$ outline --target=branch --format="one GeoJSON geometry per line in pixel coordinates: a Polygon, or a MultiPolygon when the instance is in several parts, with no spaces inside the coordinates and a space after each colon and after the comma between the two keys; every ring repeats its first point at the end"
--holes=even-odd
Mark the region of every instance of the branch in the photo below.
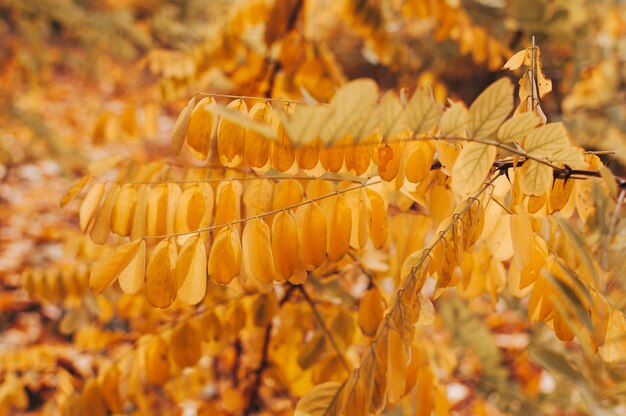
{"type": "MultiPolygon", "coordinates": [[[[392,318],[400,307],[402,303],[402,298],[401,294],[409,289],[413,283],[418,271],[421,269],[427,259],[430,258],[430,253],[445,237],[452,229],[462,216],[471,206],[486,190],[492,186],[496,179],[503,175],[503,170],[499,172],[483,184],[483,185],[468,201],[459,211],[452,215],[452,219],[448,225],[443,229],[429,246],[424,250],[420,259],[412,269],[409,275],[404,283],[396,293],[395,301],[387,313],[376,334],[367,349],[371,348],[378,343],[383,332],[379,329],[392,326],[392,318]]],[[[343,389],[349,379],[347,379],[332,399],[331,405],[340,399],[340,395],[343,397],[349,397],[348,391],[344,394],[343,389]]],[[[355,382],[352,384],[353,388],[359,383],[355,382]]],[[[358,372],[359,368],[353,371],[358,372]]]]}
{"type": "Polygon", "coordinates": [[[351,368],[344,356],[342,352],[336,342],[333,336],[330,332],[326,326],[323,318],[317,308],[315,303],[308,294],[305,289],[303,285],[296,286],[301,293],[305,300],[309,306],[317,322],[318,326],[326,339],[333,348],[341,363],[348,373],[351,371],[351,368]]]}
{"type": "MultiPolygon", "coordinates": [[[[271,339],[271,335],[273,327],[273,321],[271,321],[266,325],[261,352],[261,360],[258,367],[254,371],[255,376],[252,385],[252,389],[246,410],[244,412],[245,415],[254,413],[261,409],[259,390],[261,386],[261,380],[264,372],[269,366],[269,346],[271,339]]],[[[296,287],[295,285],[290,285],[283,297],[279,302],[279,309],[290,299],[296,287]]]]}
{"type": "Polygon", "coordinates": [[[339,190],[303,201],[298,203],[274,210],[268,211],[258,215],[244,218],[226,223],[198,229],[193,231],[154,236],[142,236],[141,239],[157,239],[172,238],[185,235],[199,234],[203,232],[207,232],[219,228],[226,227],[256,219],[260,219],[264,217],[272,215],[304,205],[322,200],[330,197],[339,195],[348,192],[364,188],[381,183],[383,179],[379,179],[368,183],[362,183],[356,186],[339,190]]]}

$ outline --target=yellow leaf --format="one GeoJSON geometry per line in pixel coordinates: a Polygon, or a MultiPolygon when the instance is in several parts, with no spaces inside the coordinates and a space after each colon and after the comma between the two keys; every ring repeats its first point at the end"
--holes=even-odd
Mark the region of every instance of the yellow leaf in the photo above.
{"type": "Polygon", "coordinates": [[[336,173],[343,167],[344,159],[345,149],[350,146],[351,142],[350,136],[338,141],[335,146],[325,147],[320,147],[319,159],[322,166],[326,171],[336,173]]]}
{"type": "Polygon", "coordinates": [[[272,205],[272,209],[275,210],[300,203],[302,200],[304,190],[301,184],[297,181],[291,178],[279,182],[275,189],[272,205]]]}
{"type": "Polygon", "coordinates": [[[213,132],[215,120],[215,115],[208,110],[207,105],[215,104],[213,97],[206,97],[197,103],[190,116],[187,134],[187,142],[192,154],[196,159],[205,160],[208,155],[210,147],[210,142],[213,132]]]}
{"type": "Polygon", "coordinates": [[[429,212],[434,225],[438,225],[446,218],[453,213],[456,203],[454,195],[450,189],[443,185],[433,184],[435,185],[430,188],[428,206],[429,212]]]}
{"type": "Polygon", "coordinates": [[[60,201],[60,207],[62,208],[64,207],[75,198],[77,194],[81,192],[83,188],[84,188],[91,178],[91,175],[87,175],[82,178],[71,187],[62,197],[60,201]]]}
{"type": "Polygon", "coordinates": [[[111,231],[111,218],[117,196],[119,192],[120,188],[119,184],[114,184],[105,198],[100,208],[95,215],[92,228],[90,234],[91,239],[98,244],[105,244],[111,231]]]}
{"type": "Polygon", "coordinates": [[[468,201],[471,203],[470,207],[463,216],[463,221],[464,249],[469,252],[474,251],[477,245],[480,241],[484,226],[484,210],[480,201],[468,201]]]}
{"type": "Polygon", "coordinates": [[[378,166],[378,172],[381,178],[385,181],[392,181],[398,173],[402,159],[403,151],[406,144],[402,141],[391,142],[385,143],[378,147],[374,160],[378,166]]]}
{"type": "Polygon", "coordinates": [[[456,194],[465,195],[472,193],[480,187],[486,178],[491,168],[496,156],[496,148],[482,143],[471,142],[464,146],[456,160],[452,170],[452,188],[456,194]]]}
{"type": "MultiPolygon", "coordinates": [[[[272,142],[271,146],[270,157],[272,166],[277,170],[284,173],[293,171],[298,166],[295,157],[295,153],[291,142],[282,123],[274,123],[276,130],[276,140],[272,142]]],[[[283,110],[289,113],[293,111],[291,106],[288,106],[283,110]]]]}
{"type": "Polygon", "coordinates": [[[297,229],[296,222],[292,215],[284,211],[277,214],[274,218],[272,226],[272,252],[276,276],[276,280],[281,281],[287,280],[293,276],[297,265],[298,253],[298,248],[297,229]]]}
{"type": "Polygon", "coordinates": [[[513,100],[514,88],[512,82],[507,78],[502,78],[492,84],[483,91],[472,104],[469,110],[469,137],[486,138],[495,132],[513,109],[514,104],[513,100]]]}
{"type": "Polygon", "coordinates": [[[128,294],[135,294],[143,287],[146,273],[146,249],[145,240],[137,240],[139,243],[139,247],[127,266],[119,273],[118,279],[121,289],[128,294]]]}
{"type": "Polygon", "coordinates": [[[184,303],[190,305],[194,305],[202,301],[206,293],[207,277],[207,256],[204,241],[197,235],[186,240],[180,251],[177,261],[174,273],[178,289],[177,294],[178,298],[184,303]]]}
{"type": "Polygon", "coordinates": [[[208,260],[208,274],[217,284],[229,284],[233,278],[239,275],[241,262],[241,244],[238,233],[233,227],[223,227],[217,234],[211,248],[208,260]]]}
{"type": "Polygon", "coordinates": [[[536,53],[537,59],[537,87],[539,94],[539,98],[542,98],[549,93],[552,89],[552,81],[544,75],[542,68],[541,53],[539,48],[537,47],[536,53]]]}
{"type": "Polygon", "coordinates": [[[328,220],[328,256],[331,261],[338,261],[344,257],[348,250],[351,236],[352,224],[352,214],[350,208],[346,203],[343,197],[340,195],[333,199],[328,220]]]}
{"type": "Polygon", "coordinates": [[[244,111],[231,107],[237,105],[239,99],[232,102],[226,107],[215,104],[211,104],[207,106],[208,110],[214,113],[215,115],[220,117],[220,124],[224,119],[233,126],[237,126],[241,129],[251,130],[269,139],[275,139],[276,135],[275,130],[270,126],[264,123],[259,122],[249,117],[247,109],[244,111]]]}
{"type": "Polygon", "coordinates": [[[119,116],[120,124],[124,133],[126,133],[128,138],[135,139],[138,137],[138,131],[139,129],[137,119],[137,109],[133,106],[127,106],[119,116]]]}
{"type": "Polygon", "coordinates": [[[419,305],[419,314],[417,323],[421,325],[431,325],[434,321],[436,317],[436,312],[433,303],[420,292],[417,296],[419,305]]]}
{"type": "Polygon", "coordinates": [[[380,134],[385,138],[390,137],[400,132],[406,128],[406,118],[402,104],[396,94],[390,89],[382,98],[379,105],[380,113],[380,117],[378,127],[380,134]]]}
{"type": "Polygon", "coordinates": [[[94,124],[92,131],[92,140],[95,145],[100,145],[110,140],[115,137],[115,138],[119,137],[119,133],[120,127],[118,121],[113,112],[109,111],[105,111],[100,113],[94,124]]]}
{"type": "Polygon", "coordinates": [[[133,184],[125,184],[118,194],[115,202],[111,216],[111,230],[116,233],[122,236],[128,236],[132,230],[133,218],[137,196],[137,192],[133,184]]]}
{"type": "MultiPolygon", "coordinates": [[[[132,281],[141,268],[141,253],[143,252],[145,263],[145,242],[141,239],[125,244],[118,247],[113,251],[105,255],[95,262],[92,269],[89,281],[89,285],[95,294],[100,294],[118,277],[124,275],[124,279],[132,281]]],[[[133,288],[134,285],[127,286],[125,281],[126,288],[133,288]]]]}
{"type": "MultiPolygon", "coordinates": [[[[316,139],[296,149],[296,156],[297,162],[300,168],[306,170],[312,170],[318,165],[321,140],[316,139]]],[[[369,148],[367,153],[369,161],[369,148]]]]}
{"type": "MultiPolygon", "coordinates": [[[[419,370],[418,375],[417,405],[416,414],[418,416],[429,416],[432,414],[433,408],[437,406],[436,402],[439,398],[439,396],[434,394],[433,387],[434,376],[431,369],[427,367],[424,367],[419,370]]],[[[436,413],[436,415],[445,415],[450,413],[436,413]]],[[[445,396],[445,389],[444,394],[445,396]]]]}
{"type": "Polygon", "coordinates": [[[435,153],[435,147],[431,140],[421,140],[419,141],[407,143],[404,153],[405,161],[404,173],[408,181],[414,183],[418,183],[427,178],[430,173],[431,166],[435,153]]]}
{"type": "MultiPolygon", "coordinates": [[[[220,162],[223,166],[232,167],[238,166],[242,161],[244,149],[244,136],[245,128],[239,124],[222,117],[219,122],[217,130],[217,149],[220,162]]],[[[247,117],[247,106],[242,99],[237,99],[228,104],[227,109],[234,111],[238,111],[246,114],[244,117],[247,117]]]]}
{"type": "Polygon", "coordinates": [[[247,222],[242,237],[242,248],[243,256],[242,260],[244,269],[248,278],[254,279],[264,285],[271,284],[275,278],[274,263],[271,249],[270,236],[270,230],[266,223],[259,217],[247,222]]]}
{"type": "Polygon", "coordinates": [[[256,216],[267,212],[271,210],[273,194],[273,186],[271,181],[267,179],[262,179],[260,180],[255,180],[247,186],[243,194],[243,200],[245,208],[245,215],[248,217],[256,216]]]}
{"type": "Polygon", "coordinates": [[[168,356],[168,344],[159,336],[155,336],[150,342],[146,348],[145,353],[145,376],[147,381],[152,384],[161,385],[165,384],[170,377],[170,366],[168,356]]]}
{"type": "Polygon", "coordinates": [[[175,363],[181,368],[189,367],[195,365],[202,356],[201,345],[202,337],[198,330],[193,327],[189,322],[186,322],[178,326],[173,330],[170,341],[170,352],[175,363]]]}
{"type": "Polygon", "coordinates": [[[283,111],[278,112],[281,121],[290,140],[295,146],[299,146],[307,144],[313,141],[319,137],[319,132],[323,125],[325,119],[329,117],[331,111],[328,107],[319,105],[310,105],[303,104],[295,106],[293,114],[289,114],[283,111]]]}
{"type": "Polygon", "coordinates": [[[330,115],[326,118],[321,127],[319,136],[324,144],[332,144],[348,135],[355,137],[357,134],[362,132],[362,127],[368,120],[368,118],[375,107],[378,96],[378,85],[373,80],[364,78],[351,81],[339,88],[331,100],[329,109],[330,115]]]}
{"type": "MultiPolygon", "coordinates": [[[[196,230],[201,227],[202,220],[205,213],[206,199],[201,191],[199,186],[193,186],[184,190],[181,195],[177,204],[174,222],[174,233],[182,233],[196,230]]],[[[183,244],[191,236],[187,235],[178,237],[179,244],[183,244]]],[[[208,224],[202,224],[204,228],[208,224]]]]}
{"type": "Polygon", "coordinates": [[[79,215],[80,225],[82,232],[86,232],[92,222],[95,213],[102,198],[105,187],[105,183],[96,183],[87,193],[80,206],[79,215]]]}
{"type": "Polygon", "coordinates": [[[179,154],[182,148],[188,129],[192,111],[194,107],[195,103],[195,97],[193,97],[188,103],[187,105],[180,114],[175,124],[171,139],[172,147],[176,154],[179,154]]]}
{"type": "MultiPolygon", "coordinates": [[[[318,178],[318,179],[308,181],[305,192],[308,198],[316,198],[328,195],[335,192],[336,188],[333,182],[318,178]]],[[[334,202],[334,198],[326,198],[319,202],[325,207],[329,207],[334,202]]]]}
{"type": "Polygon", "coordinates": [[[383,317],[385,309],[385,302],[380,293],[379,289],[375,286],[366,291],[359,303],[358,316],[358,324],[365,336],[374,336],[383,317]]]}
{"type": "Polygon", "coordinates": [[[148,200],[147,202],[148,189],[148,185],[142,184],[137,187],[137,192],[134,212],[133,215],[133,221],[131,225],[130,235],[130,239],[134,240],[146,235],[147,210],[148,200]]]}
{"type": "Polygon", "coordinates": [[[520,179],[520,190],[524,195],[540,196],[544,195],[549,190],[553,177],[552,170],[550,166],[531,160],[527,160],[518,171],[520,179]]]}
{"type": "Polygon", "coordinates": [[[386,208],[383,200],[380,194],[370,189],[366,190],[370,205],[370,236],[374,247],[380,249],[385,245],[388,237],[388,221],[386,208]]]}
{"type": "Polygon", "coordinates": [[[397,329],[390,329],[388,332],[389,339],[388,344],[389,351],[388,352],[387,379],[387,398],[390,403],[396,403],[404,396],[409,357],[405,348],[403,338],[397,329]]]}
{"type": "Polygon", "coordinates": [[[333,408],[333,402],[337,402],[336,397],[340,392],[342,385],[342,383],[331,381],[317,385],[301,398],[296,405],[294,416],[323,416],[331,414],[339,414],[328,411],[333,408]]]}
{"type": "Polygon", "coordinates": [[[526,112],[522,113],[518,113],[503,123],[498,130],[497,135],[497,140],[502,143],[509,143],[525,137],[535,129],[541,122],[534,112],[526,112]]]}
{"type": "Polygon", "coordinates": [[[571,146],[566,146],[557,151],[546,158],[548,160],[556,163],[568,165],[569,167],[576,168],[583,168],[588,167],[584,160],[583,149],[577,147],[571,146]]]}
{"type": "Polygon", "coordinates": [[[433,130],[441,117],[441,109],[438,103],[433,100],[432,96],[423,89],[417,89],[413,94],[406,108],[406,115],[408,128],[416,135],[422,134],[433,130]]]}
{"type": "Polygon", "coordinates": [[[351,146],[345,149],[344,154],[346,168],[352,175],[360,176],[366,173],[370,167],[371,163],[370,149],[365,145],[361,145],[357,145],[351,146]]]}
{"type": "MultiPolygon", "coordinates": [[[[241,183],[238,181],[222,181],[217,189],[217,193],[214,225],[216,226],[229,223],[241,219],[241,208],[240,199],[243,191],[241,183]]],[[[223,228],[219,227],[214,230],[214,234],[220,231],[223,228]]],[[[240,224],[234,226],[239,233],[240,230],[240,224]]]]}
{"type": "Polygon", "coordinates": [[[120,369],[115,365],[107,370],[102,380],[101,387],[102,396],[109,410],[113,413],[122,413],[124,405],[120,390],[120,384],[122,375],[120,369]]]}
{"type": "Polygon", "coordinates": [[[326,249],[327,235],[327,227],[325,215],[319,206],[315,203],[310,203],[299,207],[296,211],[296,221],[298,233],[298,251],[303,265],[306,270],[312,270],[319,266],[324,262],[326,249]]]}
{"type": "Polygon", "coordinates": [[[412,275],[414,267],[418,266],[424,257],[424,250],[418,250],[413,252],[407,256],[402,265],[400,275],[401,282],[404,282],[412,275]]]}
{"type": "Polygon", "coordinates": [[[469,113],[465,106],[461,103],[454,103],[444,111],[439,123],[440,134],[443,136],[454,136],[454,135],[465,131],[469,118],[469,113]]]}
{"type": "MultiPolygon", "coordinates": [[[[525,49],[516,53],[506,62],[502,68],[504,70],[508,69],[512,71],[518,69],[522,66],[527,59],[528,54],[529,55],[530,51],[529,49],[525,49]]],[[[527,63],[530,63],[529,59],[527,63]]]]}
{"type": "Polygon", "coordinates": [[[557,123],[550,123],[535,129],[529,134],[524,141],[523,147],[526,152],[536,157],[550,157],[565,148],[569,148],[570,146],[566,130],[563,124],[559,122],[557,123]]]}
{"type": "MultiPolygon", "coordinates": [[[[259,169],[267,167],[269,158],[271,141],[264,136],[251,129],[246,129],[244,136],[244,158],[249,165],[253,168],[259,169]]],[[[272,116],[273,112],[272,108],[268,102],[264,103],[256,103],[250,110],[249,115],[251,119],[271,126],[272,116]]]]}
{"type": "Polygon", "coordinates": [[[574,186],[575,180],[555,179],[550,192],[549,207],[550,213],[561,211],[567,204],[571,197],[574,186]]]}
{"type": "Polygon", "coordinates": [[[533,240],[532,249],[529,260],[520,271],[520,276],[519,289],[522,290],[534,283],[540,274],[541,271],[546,262],[547,252],[546,243],[538,236],[534,236],[533,240]]]}
{"type": "Polygon", "coordinates": [[[90,415],[97,416],[104,416],[108,415],[107,406],[104,399],[100,385],[97,379],[92,379],[87,381],[83,389],[80,402],[82,410],[86,412],[88,411],[90,415]]]}
{"type": "Polygon", "coordinates": [[[151,236],[166,235],[166,219],[168,204],[168,189],[167,184],[161,183],[148,190],[146,210],[146,222],[147,234],[151,236]]]}
{"type": "MultiPolygon", "coordinates": [[[[614,198],[618,198],[618,191],[619,193],[618,187],[615,176],[609,168],[602,164],[597,168],[612,197],[614,198]]],[[[572,180],[567,182],[573,182],[572,180]]]]}
{"type": "Polygon", "coordinates": [[[609,313],[608,324],[606,331],[605,340],[599,349],[599,354],[605,362],[612,363],[623,363],[626,359],[626,318],[623,313],[619,310],[611,308],[609,313]]]}
{"type": "Polygon", "coordinates": [[[169,307],[173,302],[176,296],[176,283],[173,274],[173,269],[176,263],[176,252],[175,243],[171,243],[170,239],[164,239],[154,248],[147,267],[146,276],[146,295],[149,302],[152,306],[163,309],[169,307]]]}
{"type": "Polygon", "coordinates": [[[534,238],[534,233],[530,221],[525,217],[518,215],[510,215],[510,230],[513,247],[514,259],[519,270],[523,269],[530,259],[533,250],[534,238]]]}

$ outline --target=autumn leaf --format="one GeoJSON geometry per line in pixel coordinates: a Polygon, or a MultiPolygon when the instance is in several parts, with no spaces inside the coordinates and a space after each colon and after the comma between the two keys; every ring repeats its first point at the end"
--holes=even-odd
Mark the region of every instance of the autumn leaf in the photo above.
{"type": "Polygon", "coordinates": [[[413,94],[409,102],[405,111],[406,112],[407,124],[410,130],[415,134],[423,134],[433,129],[438,123],[441,116],[441,108],[424,89],[417,89],[413,94]]]}
{"type": "Polygon", "coordinates": [[[331,144],[351,133],[360,132],[363,125],[368,119],[368,117],[375,107],[378,96],[378,86],[372,79],[357,79],[346,84],[337,90],[330,103],[330,115],[327,117],[322,125],[319,136],[322,140],[324,144],[331,144]]]}
{"type": "Polygon", "coordinates": [[[145,241],[141,239],[120,246],[110,253],[104,256],[95,263],[88,283],[95,294],[101,294],[116,278],[120,278],[120,284],[123,290],[127,293],[136,293],[143,284],[145,259],[145,241]]]}
{"type": "Polygon", "coordinates": [[[517,113],[501,125],[497,133],[497,140],[502,143],[507,143],[524,138],[536,128],[540,123],[540,121],[534,112],[517,113]]]}
{"type": "Polygon", "coordinates": [[[513,98],[514,88],[512,82],[507,78],[502,78],[492,84],[484,90],[472,104],[469,110],[469,137],[487,138],[499,127],[513,109],[513,98]]]}
{"type": "Polygon", "coordinates": [[[179,253],[174,273],[177,287],[177,297],[183,302],[190,305],[194,305],[200,302],[205,296],[207,279],[206,275],[207,271],[207,256],[204,242],[198,235],[186,240],[179,253]]]}
{"type": "Polygon", "coordinates": [[[560,123],[550,123],[533,130],[526,138],[523,145],[524,150],[529,154],[541,158],[546,158],[570,146],[566,130],[563,124],[559,122],[560,123]]]}
{"type": "Polygon", "coordinates": [[[270,238],[270,230],[268,226],[262,219],[257,218],[247,222],[244,230],[242,240],[242,263],[248,277],[257,281],[264,285],[271,284],[274,280],[275,275],[274,266],[274,262],[272,254],[270,238]]]}
{"type": "Polygon", "coordinates": [[[208,155],[210,147],[210,142],[215,122],[215,115],[207,109],[207,105],[215,104],[213,97],[206,97],[198,102],[190,114],[188,127],[186,135],[188,144],[193,156],[197,159],[202,160],[206,159],[208,155]]]}
{"type": "Polygon", "coordinates": [[[186,136],[189,125],[191,114],[195,105],[195,97],[193,97],[188,103],[187,105],[180,114],[175,124],[172,135],[171,141],[173,149],[176,154],[180,154],[186,136]]]}
{"type": "Polygon", "coordinates": [[[241,263],[241,243],[236,229],[229,227],[223,227],[217,234],[211,248],[208,259],[208,274],[217,284],[229,284],[233,278],[239,275],[241,263]]]}
{"type": "Polygon", "coordinates": [[[456,194],[466,195],[476,190],[484,181],[492,166],[496,156],[496,151],[495,147],[481,143],[475,142],[470,142],[463,147],[456,160],[452,170],[452,188],[456,194]]]}
{"type": "Polygon", "coordinates": [[[176,293],[177,289],[173,270],[176,264],[177,253],[176,252],[175,243],[171,243],[170,239],[164,239],[154,248],[147,266],[146,275],[146,295],[148,300],[152,306],[163,309],[169,307],[173,302],[176,297],[176,293]]]}
{"type": "Polygon", "coordinates": [[[519,170],[520,182],[520,188],[521,192],[527,195],[540,196],[549,190],[552,179],[552,169],[547,165],[531,160],[527,160],[519,170]]]}
{"type": "Polygon", "coordinates": [[[82,191],[91,178],[91,176],[87,175],[82,178],[71,187],[62,197],[60,201],[60,207],[62,208],[66,206],[70,202],[82,191]]]}
{"type": "Polygon", "coordinates": [[[321,416],[329,414],[336,396],[341,388],[342,384],[338,382],[328,382],[317,385],[312,389],[300,400],[296,406],[294,416],[321,416]]]}

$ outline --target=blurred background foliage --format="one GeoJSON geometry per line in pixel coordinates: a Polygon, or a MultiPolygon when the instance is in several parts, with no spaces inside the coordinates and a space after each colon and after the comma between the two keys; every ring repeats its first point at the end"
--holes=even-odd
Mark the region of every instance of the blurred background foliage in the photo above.
{"type": "MultiPolygon", "coordinates": [[[[169,0],[0,0],[0,159],[0,263],[2,320],[0,410],[13,409],[54,414],[73,391],[115,355],[136,347],[141,337],[185,316],[181,310],[154,311],[141,300],[113,294],[95,299],[85,286],[89,260],[98,257],[101,249],[84,240],[75,230],[76,209],[57,210],[58,196],[78,174],[101,172],[127,158],[143,163],[167,155],[172,121],[189,97],[199,91],[270,97],[327,100],[338,85],[358,77],[373,77],[384,90],[430,85],[439,101],[451,96],[469,102],[501,75],[500,68],[514,52],[528,47],[533,34],[541,48],[544,71],[553,81],[555,87],[542,106],[550,121],[564,120],[574,141],[588,149],[616,151],[602,157],[615,172],[623,175],[626,158],[626,5],[618,1],[550,0],[169,0]],[[29,278],[26,292],[21,276],[25,268],[29,278]],[[45,350],[43,340],[52,341],[45,350]]],[[[450,293],[436,302],[440,315],[433,326],[420,329],[427,350],[434,356],[450,389],[456,414],[608,414],[604,407],[624,397],[624,384],[615,384],[612,391],[597,391],[598,378],[623,379],[615,368],[607,368],[573,344],[557,343],[551,331],[528,325],[523,302],[511,298],[493,311],[488,299],[462,300],[450,293]],[[449,342],[452,348],[439,350],[439,345],[449,342]]],[[[150,391],[143,406],[179,412],[191,378],[194,392],[203,386],[202,375],[179,372],[165,394],[157,388],[150,391]]],[[[289,398],[275,396],[276,413],[294,409],[289,398]]],[[[212,414],[214,394],[203,391],[207,401],[198,413],[212,414]]],[[[226,298],[214,287],[216,303],[226,298]]],[[[224,399],[236,408],[238,396],[224,399]]],[[[224,367],[233,360],[231,345],[224,367]]],[[[403,414],[400,404],[392,414],[403,414]]],[[[218,367],[204,371],[224,372],[218,367]]]]}

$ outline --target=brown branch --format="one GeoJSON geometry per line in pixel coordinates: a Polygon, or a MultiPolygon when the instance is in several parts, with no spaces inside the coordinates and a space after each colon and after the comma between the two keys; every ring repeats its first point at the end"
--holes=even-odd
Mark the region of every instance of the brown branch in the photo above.
{"type": "Polygon", "coordinates": [[[240,337],[236,337],[233,347],[235,351],[235,359],[233,365],[232,373],[233,381],[233,387],[237,387],[239,383],[239,378],[238,374],[241,364],[241,359],[243,351],[240,337]]]}
{"type": "MultiPolygon", "coordinates": [[[[243,414],[248,415],[259,411],[262,407],[261,399],[259,393],[261,385],[263,374],[270,365],[269,360],[269,345],[271,340],[271,336],[273,328],[273,324],[271,320],[266,326],[264,334],[263,343],[261,349],[261,359],[258,366],[254,371],[254,380],[251,385],[252,389],[249,396],[248,405],[243,414]]],[[[296,285],[290,285],[286,291],[283,297],[279,302],[279,310],[291,297],[296,288],[296,285]]]]}
{"type": "Polygon", "coordinates": [[[351,368],[344,356],[343,353],[337,344],[333,336],[328,329],[315,303],[306,291],[303,285],[296,286],[309,306],[314,316],[319,328],[326,339],[334,350],[342,365],[348,373],[351,371],[351,368]]]}

